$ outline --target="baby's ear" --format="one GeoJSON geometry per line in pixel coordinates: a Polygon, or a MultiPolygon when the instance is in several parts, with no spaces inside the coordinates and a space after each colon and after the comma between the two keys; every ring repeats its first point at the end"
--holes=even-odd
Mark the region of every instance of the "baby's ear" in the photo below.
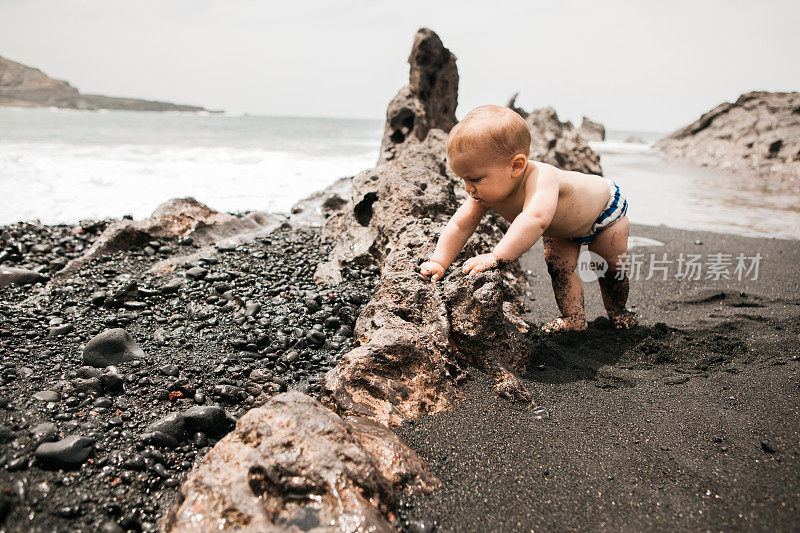
{"type": "Polygon", "coordinates": [[[517,154],[512,158],[511,162],[512,170],[517,171],[522,170],[526,167],[527,161],[527,157],[523,154],[517,154]]]}

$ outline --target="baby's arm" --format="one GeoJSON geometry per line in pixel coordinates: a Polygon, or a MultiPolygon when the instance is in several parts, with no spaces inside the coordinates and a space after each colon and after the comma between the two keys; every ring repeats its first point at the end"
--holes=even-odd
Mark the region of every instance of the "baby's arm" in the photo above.
{"type": "Polygon", "coordinates": [[[523,253],[532,247],[551,223],[558,202],[559,186],[557,178],[550,176],[541,176],[538,181],[536,190],[529,202],[515,219],[503,237],[490,254],[485,254],[471,258],[465,262],[463,269],[465,273],[476,273],[509,263],[520,257],[523,253]]]}
{"type": "Polygon", "coordinates": [[[477,228],[481,219],[488,211],[488,207],[483,206],[470,197],[459,208],[443,229],[440,236],[435,249],[429,261],[421,265],[420,270],[424,276],[430,276],[432,281],[436,281],[442,278],[446,270],[461,250],[466,242],[477,228]]]}

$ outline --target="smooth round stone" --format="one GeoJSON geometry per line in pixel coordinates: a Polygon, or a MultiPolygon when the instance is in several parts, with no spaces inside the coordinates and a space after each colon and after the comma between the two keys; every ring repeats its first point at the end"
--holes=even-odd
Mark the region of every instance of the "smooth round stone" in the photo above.
{"type": "Polygon", "coordinates": [[[127,331],[121,328],[117,328],[104,331],[92,338],[86,345],[83,352],[83,360],[85,364],[96,367],[101,368],[133,360],[135,358],[145,356],[143,351],[127,331]]]}
{"type": "Polygon", "coordinates": [[[25,456],[21,456],[10,460],[6,463],[6,469],[11,472],[22,470],[27,468],[27,459],[25,456]]]}
{"type": "Polygon", "coordinates": [[[93,441],[83,436],[73,435],[59,441],[40,444],[36,449],[35,454],[38,461],[47,466],[58,468],[73,468],[82,464],[91,454],[94,448],[93,441]]]}
{"type": "Polygon", "coordinates": [[[163,285],[159,289],[162,294],[173,294],[179,291],[183,284],[182,280],[178,278],[174,278],[163,285]]]}
{"type": "Polygon", "coordinates": [[[90,296],[90,300],[93,305],[99,306],[103,304],[107,296],[106,292],[102,291],[95,291],[90,296]]]}
{"type": "Polygon", "coordinates": [[[540,406],[538,407],[533,407],[531,410],[529,415],[531,419],[539,420],[550,419],[550,414],[546,408],[540,406]]]}
{"type": "Polygon", "coordinates": [[[45,391],[40,391],[33,394],[33,398],[40,401],[49,402],[55,402],[59,401],[60,397],[59,393],[55,391],[49,390],[43,390],[45,391]]]}
{"type": "Polygon", "coordinates": [[[255,316],[260,312],[262,307],[261,304],[256,302],[249,305],[247,307],[245,311],[245,316],[248,317],[255,316]]]}
{"type": "Polygon", "coordinates": [[[150,444],[154,446],[176,448],[179,444],[178,440],[171,436],[159,431],[155,431],[153,432],[149,432],[143,433],[140,437],[141,441],[146,444],[150,444]]]}
{"type": "Polygon", "coordinates": [[[178,376],[180,368],[176,365],[166,365],[161,367],[161,371],[164,375],[173,377],[178,376]]]}
{"type": "Polygon", "coordinates": [[[154,432],[159,432],[170,436],[178,441],[182,440],[185,434],[186,427],[184,415],[176,412],[165,416],[145,428],[145,432],[149,433],[154,432]]]}
{"type": "Polygon", "coordinates": [[[19,285],[21,286],[36,283],[48,279],[40,273],[27,269],[11,267],[0,267],[0,288],[3,288],[13,284],[19,285]]]}
{"type": "Polygon", "coordinates": [[[186,271],[187,276],[193,279],[199,280],[204,278],[208,275],[208,270],[202,267],[193,267],[186,271]]]}
{"type": "Polygon", "coordinates": [[[52,423],[41,423],[31,429],[31,435],[33,440],[40,443],[56,441],[58,431],[56,425],[52,423]]]}
{"type": "Polygon", "coordinates": [[[190,408],[182,413],[187,427],[191,432],[202,432],[209,435],[217,435],[226,431],[228,426],[227,416],[225,412],[221,407],[212,405],[206,406],[195,406],[190,408]]]}

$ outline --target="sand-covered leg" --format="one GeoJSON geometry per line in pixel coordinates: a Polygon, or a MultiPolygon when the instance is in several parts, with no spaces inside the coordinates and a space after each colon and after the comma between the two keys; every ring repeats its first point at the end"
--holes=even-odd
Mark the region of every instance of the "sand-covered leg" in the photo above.
{"type": "Polygon", "coordinates": [[[629,277],[622,267],[622,259],[627,253],[627,245],[629,230],[629,222],[626,216],[621,218],[602,231],[597,236],[589,245],[589,250],[599,255],[608,263],[609,267],[605,275],[598,279],[603,302],[610,320],[616,329],[628,329],[637,325],[638,321],[634,313],[626,308],[629,292],[629,277]]]}
{"type": "Polygon", "coordinates": [[[582,284],[576,270],[580,246],[570,240],[545,237],[543,240],[545,261],[550,275],[556,301],[562,316],[550,321],[543,327],[543,331],[547,333],[566,331],[581,331],[586,329],[584,305],[582,284]]]}

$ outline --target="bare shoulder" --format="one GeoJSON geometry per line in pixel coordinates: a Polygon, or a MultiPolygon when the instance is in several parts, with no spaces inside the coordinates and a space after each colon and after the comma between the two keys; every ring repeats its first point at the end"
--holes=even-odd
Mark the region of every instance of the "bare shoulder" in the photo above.
{"type": "Polygon", "coordinates": [[[543,176],[547,179],[555,180],[559,183],[559,187],[567,191],[574,187],[589,183],[594,184],[604,182],[604,177],[596,175],[584,173],[576,171],[564,170],[549,164],[536,162],[537,167],[541,166],[543,176]]]}
{"type": "Polygon", "coordinates": [[[535,168],[529,175],[526,189],[528,193],[526,201],[538,191],[552,190],[554,188],[560,188],[560,175],[561,171],[556,167],[540,161],[529,160],[529,163],[533,164],[535,168]]]}

